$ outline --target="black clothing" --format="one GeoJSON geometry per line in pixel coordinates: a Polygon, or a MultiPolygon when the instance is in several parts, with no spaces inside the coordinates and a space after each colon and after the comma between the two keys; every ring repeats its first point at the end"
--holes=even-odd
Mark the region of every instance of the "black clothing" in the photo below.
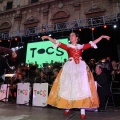
{"type": "Polygon", "coordinates": [[[5,69],[9,69],[10,68],[8,64],[6,59],[4,57],[0,56],[0,76],[4,74],[5,70],[5,69]]]}
{"type": "Polygon", "coordinates": [[[6,74],[5,73],[5,69],[6,70],[10,69],[10,67],[7,62],[6,58],[5,58],[1,56],[0,57],[0,83],[3,82],[2,75],[6,74]]]}
{"type": "Polygon", "coordinates": [[[11,86],[11,96],[12,94],[11,98],[14,100],[16,100],[17,94],[17,84],[21,82],[21,80],[19,79],[14,79],[11,86]],[[14,95],[16,92],[16,96],[14,95]]]}
{"type": "Polygon", "coordinates": [[[46,83],[47,82],[46,78],[38,77],[34,79],[36,80],[33,82],[38,83],[46,83]]]}
{"type": "Polygon", "coordinates": [[[89,67],[94,77],[95,77],[96,73],[95,70],[96,64],[88,64],[89,67]]]}
{"type": "Polygon", "coordinates": [[[95,78],[95,82],[96,80],[98,85],[97,86],[97,90],[100,102],[100,107],[101,109],[105,109],[106,99],[106,97],[110,95],[110,88],[109,83],[108,76],[106,76],[103,72],[99,75],[96,75],[95,78]]]}
{"type": "Polygon", "coordinates": [[[12,54],[12,50],[8,48],[2,47],[0,45],[0,55],[9,54],[11,55],[12,54]]]}

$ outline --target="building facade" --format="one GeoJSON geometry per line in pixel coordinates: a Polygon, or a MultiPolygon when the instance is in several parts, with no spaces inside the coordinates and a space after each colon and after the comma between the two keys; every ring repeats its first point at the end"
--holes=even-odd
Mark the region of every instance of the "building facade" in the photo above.
{"type": "Polygon", "coordinates": [[[110,21],[116,22],[118,18],[115,17],[119,15],[120,9],[120,0],[0,0],[0,37],[4,39],[8,37],[28,35],[31,34],[37,34],[41,32],[48,31],[58,31],[64,29],[64,30],[71,29],[76,29],[82,27],[88,27],[97,26],[95,27],[105,24],[112,22],[110,21]]]}

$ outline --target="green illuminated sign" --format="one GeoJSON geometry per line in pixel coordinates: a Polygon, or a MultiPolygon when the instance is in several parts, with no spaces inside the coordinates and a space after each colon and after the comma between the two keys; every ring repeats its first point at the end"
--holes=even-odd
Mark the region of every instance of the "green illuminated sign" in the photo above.
{"type": "MultiPolygon", "coordinates": [[[[35,64],[35,61],[39,66],[37,67],[42,67],[43,65],[43,63],[50,63],[52,59],[55,62],[60,62],[60,63],[64,61],[64,59],[68,59],[68,56],[66,51],[60,48],[53,48],[53,43],[50,41],[44,41],[40,42],[28,43],[27,46],[26,61],[26,63],[30,64],[31,63],[35,64]]],[[[68,44],[68,39],[66,38],[64,39],[59,39],[58,41],[62,42],[63,43],[68,44]]]]}

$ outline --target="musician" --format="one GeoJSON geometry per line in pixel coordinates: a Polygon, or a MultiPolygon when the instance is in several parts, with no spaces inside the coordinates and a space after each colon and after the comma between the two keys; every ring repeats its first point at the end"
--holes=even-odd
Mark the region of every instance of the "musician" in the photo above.
{"type": "Polygon", "coordinates": [[[11,70],[15,68],[14,67],[10,67],[8,63],[6,57],[5,59],[4,55],[0,55],[0,83],[4,81],[2,80],[5,80],[3,75],[4,75],[7,70],[11,70]]]}
{"type": "Polygon", "coordinates": [[[11,58],[16,58],[17,56],[16,52],[11,50],[11,49],[3,47],[0,46],[0,54],[9,54],[13,57],[11,58]]]}
{"type": "Polygon", "coordinates": [[[47,77],[44,71],[40,70],[39,73],[39,75],[35,78],[34,82],[37,83],[46,83],[47,81],[47,77]]]}
{"type": "Polygon", "coordinates": [[[11,69],[11,68],[7,62],[7,60],[5,58],[4,54],[10,54],[12,57],[13,58],[17,57],[17,55],[15,51],[13,51],[10,49],[4,47],[0,47],[0,86],[3,81],[3,76],[5,72],[6,69],[11,69]]]}
{"type": "Polygon", "coordinates": [[[17,72],[16,76],[12,81],[10,90],[11,92],[11,99],[16,100],[17,94],[17,84],[19,83],[23,83],[24,82],[22,74],[20,73],[18,74],[17,72]]]}

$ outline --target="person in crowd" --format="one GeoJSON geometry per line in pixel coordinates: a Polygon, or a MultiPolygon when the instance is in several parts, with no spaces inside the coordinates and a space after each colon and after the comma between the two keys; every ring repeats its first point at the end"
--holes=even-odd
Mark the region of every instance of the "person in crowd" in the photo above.
{"type": "Polygon", "coordinates": [[[28,77],[28,81],[26,81],[30,83],[30,87],[33,87],[34,79],[38,76],[39,72],[39,71],[36,65],[32,64],[31,63],[29,70],[29,74],[28,72],[29,76],[28,77]]]}
{"type": "Polygon", "coordinates": [[[95,86],[94,79],[92,74],[90,70],[87,71],[88,66],[86,64],[82,59],[82,52],[87,49],[92,47],[97,48],[96,44],[102,40],[103,38],[109,40],[110,38],[109,36],[103,35],[98,38],[97,39],[86,44],[77,44],[79,37],[75,32],[72,32],[70,35],[70,42],[72,43],[67,45],[57,41],[57,40],[52,38],[49,36],[42,36],[42,40],[47,39],[54,43],[54,47],[59,47],[67,51],[69,58],[69,60],[64,64],[57,77],[56,78],[55,82],[54,82],[50,93],[47,102],[47,104],[60,108],[65,109],[64,114],[64,115],[68,115],[70,113],[70,109],[75,108],[80,108],[81,110],[80,118],[85,119],[86,117],[84,108],[97,108],[99,105],[97,93],[95,86]]]}
{"type": "Polygon", "coordinates": [[[96,61],[95,59],[90,59],[89,63],[88,64],[89,67],[93,75],[94,77],[96,73],[95,73],[96,61]]]}
{"type": "Polygon", "coordinates": [[[15,78],[11,81],[11,85],[10,89],[11,93],[11,99],[15,101],[17,96],[17,84],[19,83],[23,83],[24,81],[23,82],[23,78],[22,74],[17,74],[15,78]]]}
{"type": "Polygon", "coordinates": [[[59,72],[59,69],[53,69],[53,75],[51,77],[49,84],[52,85],[53,85],[53,83],[55,80],[59,72]]]}
{"type": "Polygon", "coordinates": [[[110,57],[106,57],[106,58],[101,60],[101,63],[103,67],[104,71],[107,76],[111,78],[111,72],[112,66],[111,65],[111,61],[110,57]]]}
{"type": "Polygon", "coordinates": [[[98,64],[98,66],[97,64],[95,69],[96,73],[95,80],[97,83],[97,90],[100,102],[99,106],[98,111],[100,111],[100,112],[105,110],[106,98],[106,97],[110,95],[110,89],[109,82],[109,78],[103,71],[103,67],[102,66],[98,64]]]}
{"type": "Polygon", "coordinates": [[[119,81],[120,77],[120,73],[119,64],[114,60],[111,61],[112,68],[111,73],[113,82],[114,81],[119,81]]]}
{"type": "Polygon", "coordinates": [[[63,61],[63,66],[67,61],[66,57],[63,61]]]}
{"type": "Polygon", "coordinates": [[[40,70],[39,73],[40,74],[36,77],[34,82],[37,83],[46,83],[47,81],[47,77],[44,71],[40,70]]]}
{"type": "Polygon", "coordinates": [[[17,56],[16,52],[8,48],[2,47],[0,45],[0,54],[9,54],[13,57],[11,58],[16,58],[17,56]]]}
{"type": "Polygon", "coordinates": [[[6,59],[3,55],[0,55],[0,83],[3,82],[4,79],[5,81],[4,76],[6,69],[10,69],[10,67],[6,59]]]}
{"type": "Polygon", "coordinates": [[[0,79],[2,79],[2,75],[4,74],[5,70],[5,69],[9,68],[8,69],[10,68],[6,60],[4,55],[7,54],[9,54],[13,57],[11,58],[16,58],[17,56],[16,52],[11,50],[11,49],[3,47],[0,46],[0,79]]]}

